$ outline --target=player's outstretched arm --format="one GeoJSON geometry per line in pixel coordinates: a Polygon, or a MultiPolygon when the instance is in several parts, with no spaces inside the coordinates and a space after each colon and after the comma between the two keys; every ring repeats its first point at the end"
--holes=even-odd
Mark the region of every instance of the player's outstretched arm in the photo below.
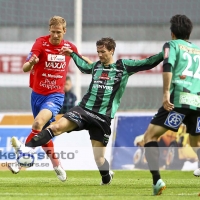
{"type": "Polygon", "coordinates": [[[162,61],[163,61],[163,53],[161,52],[157,54],[149,57],[145,59],[139,60],[126,59],[122,59],[122,63],[123,62],[125,67],[126,67],[127,72],[131,74],[134,73],[141,71],[147,70],[151,69],[155,67],[162,61]]]}
{"type": "Polygon", "coordinates": [[[82,56],[82,57],[88,64],[92,64],[93,63],[88,57],[82,56]]]}
{"type": "MultiPolygon", "coordinates": [[[[59,54],[67,56],[70,56],[73,52],[74,51],[66,47],[62,47],[59,54]]],[[[88,64],[92,64],[93,63],[88,57],[82,56],[82,57],[88,64]]]]}
{"type": "Polygon", "coordinates": [[[76,65],[82,73],[91,74],[92,70],[93,65],[92,67],[93,62],[88,59],[87,57],[82,56],[78,54],[72,50],[66,47],[62,47],[59,54],[67,56],[71,56],[74,61],[76,65]]]}

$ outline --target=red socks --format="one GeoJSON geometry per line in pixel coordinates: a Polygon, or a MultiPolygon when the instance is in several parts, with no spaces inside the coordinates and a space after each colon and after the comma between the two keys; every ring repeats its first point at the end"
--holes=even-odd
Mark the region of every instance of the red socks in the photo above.
{"type": "MultiPolygon", "coordinates": [[[[54,145],[52,140],[51,139],[48,143],[42,146],[43,149],[50,159],[53,165],[53,167],[59,166],[60,163],[59,160],[56,155],[54,151],[54,145]]],[[[25,142],[26,143],[28,143],[34,136],[40,132],[41,131],[34,130],[32,129],[31,133],[30,133],[25,142]]]]}

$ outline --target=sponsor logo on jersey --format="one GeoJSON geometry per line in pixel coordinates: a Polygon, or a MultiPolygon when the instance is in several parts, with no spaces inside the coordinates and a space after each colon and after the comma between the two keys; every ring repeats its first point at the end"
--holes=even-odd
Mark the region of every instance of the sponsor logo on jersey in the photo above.
{"type": "Polygon", "coordinates": [[[172,83],[178,84],[187,85],[191,86],[192,84],[192,83],[183,79],[184,80],[179,80],[181,79],[177,80],[172,80],[172,83]]]}
{"type": "Polygon", "coordinates": [[[93,70],[96,71],[110,71],[123,72],[123,70],[119,70],[114,68],[108,69],[102,68],[102,66],[97,66],[101,68],[95,69],[93,70]]]}
{"type": "Polygon", "coordinates": [[[50,90],[56,89],[59,90],[61,88],[58,84],[57,86],[56,80],[50,80],[46,78],[45,80],[40,82],[40,86],[46,88],[50,90]]]}
{"type": "Polygon", "coordinates": [[[179,44],[179,48],[184,51],[189,53],[190,54],[195,54],[200,55],[200,50],[198,49],[193,48],[189,47],[179,44]]]}
{"type": "Polygon", "coordinates": [[[179,102],[180,104],[184,104],[194,106],[200,108],[200,96],[196,95],[197,94],[192,94],[184,92],[180,92],[179,102]]]}
{"type": "Polygon", "coordinates": [[[65,60],[65,56],[61,55],[53,54],[48,54],[47,59],[47,61],[62,62],[66,61],[65,60]]]}
{"type": "Polygon", "coordinates": [[[104,80],[109,80],[111,78],[107,76],[109,75],[106,73],[102,73],[100,77],[99,78],[99,79],[104,80]]]}
{"type": "Polygon", "coordinates": [[[116,70],[112,68],[107,68],[109,69],[104,68],[103,71],[115,71],[113,70],[117,71],[116,70]]]}
{"type": "Polygon", "coordinates": [[[188,76],[185,75],[179,75],[180,79],[184,79],[188,76]]]}
{"type": "Polygon", "coordinates": [[[60,75],[56,75],[43,73],[42,76],[45,77],[53,78],[60,79],[64,77],[60,75]]]}
{"type": "Polygon", "coordinates": [[[93,88],[102,89],[108,90],[112,91],[113,89],[113,87],[112,86],[100,85],[95,84],[94,83],[93,88]]]}
{"type": "Polygon", "coordinates": [[[56,62],[45,62],[45,68],[52,69],[65,69],[66,65],[65,61],[64,63],[56,62]]]}
{"type": "Polygon", "coordinates": [[[183,120],[185,117],[185,115],[174,111],[172,111],[168,114],[167,118],[164,123],[165,125],[174,129],[177,129],[177,131],[180,125],[181,125],[183,120]]]}
{"type": "Polygon", "coordinates": [[[196,133],[200,133],[200,117],[197,118],[196,133]]]}
{"type": "Polygon", "coordinates": [[[100,80],[94,80],[94,83],[97,84],[102,84],[104,82],[100,80]]]}

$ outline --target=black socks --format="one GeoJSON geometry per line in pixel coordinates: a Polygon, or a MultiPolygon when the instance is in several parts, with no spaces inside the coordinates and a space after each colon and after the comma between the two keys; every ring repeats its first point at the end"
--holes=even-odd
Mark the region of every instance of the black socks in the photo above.
{"type": "Polygon", "coordinates": [[[153,180],[153,184],[156,185],[157,181],[162,177],[160,177],[159,168],[159,150],[158,143],[155,141],[151,141],[153,142],[149,142],[144,145],[145,147],[145,153],[146,159],[148,163],[149,169],[152,175],[153,180]]]}
{"type": "Polygon", "coordinates": [[[41,146],[45,144],[54,137],[54,135],[51,129],[49,128],[45,130],[43,130],[32,138],[30,142],[26,143],[25,146],[30,147],[34,147],[41,146]]]}
{"type": "Polygon", "coordinates": [[[107,183],[109,183],[111,178],[109,172],[109,164],[107,160],[105,158],[105,161],[103,165],[99,167],[98,168],[100,173],[102,177],[102,182],[106,184],[107,183]]]}

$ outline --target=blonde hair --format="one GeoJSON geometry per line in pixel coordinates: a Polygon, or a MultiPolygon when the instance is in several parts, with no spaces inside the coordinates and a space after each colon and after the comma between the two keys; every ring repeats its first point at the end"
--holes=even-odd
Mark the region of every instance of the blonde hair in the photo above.
{"type": "Polygon", "coordinates": [[[50,18],[49,23],[49,28],[52,26],[58,25],[62,25],[64,30],[65,28],[66,30],[67,23],[65,19],[59,16],[52,16],[54,17],[50,18]]]}

